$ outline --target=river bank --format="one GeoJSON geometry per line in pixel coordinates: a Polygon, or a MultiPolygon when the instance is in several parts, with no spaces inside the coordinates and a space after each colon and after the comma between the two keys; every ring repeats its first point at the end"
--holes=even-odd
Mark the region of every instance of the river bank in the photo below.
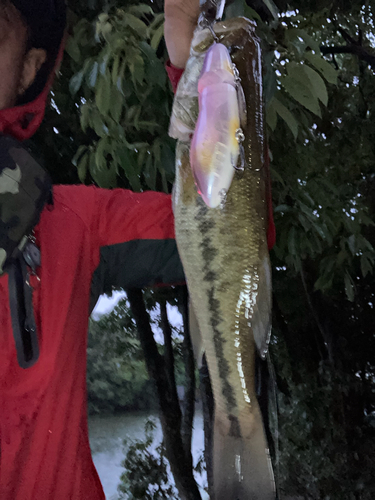
{"type": "MultiPolygon", "coordinates": [[[[142,439],[144,436],[144,426],[147,420],[152,417],[158,422],[155,431],[155,441],[158,445],[162,439],[162,430],[156,413],[142,412],[132,412],[124,414],[89,416],[89,428],[90,444],[92,452],[93,460],[99,474],[107,500],[113,500],[117,499],[117,487],[120,481],[120,476],[124,470],[121,463],[125,457],[126,448],[123,444],[124,439],[133,440],[142,439]]],[[[197,412],[194,422],[194,427],[192,445],[192,450],[194,463],[196,463],[203,452],[204,446],[203,421],[201,412],[197,412]]],[[[207,496],[202,490],[202,498],[207,500],[207,496]]],[[[200,478],[199,483],[203,484],[205,478],[200,478]]]]}

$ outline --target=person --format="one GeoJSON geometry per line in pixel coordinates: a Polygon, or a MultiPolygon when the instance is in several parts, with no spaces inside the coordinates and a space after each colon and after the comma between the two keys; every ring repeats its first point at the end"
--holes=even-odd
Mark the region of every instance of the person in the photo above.
{"type": "MultiPolygon", "coordinates": [[[[94,273],[104,258],[105,286],[141,287],[162,283],[176,283],[185,279],[174,239],[174,225],[170,195],[155,192],[133,193],[123,189],[105,190],[90,186],[54,186],[41,211],[31,234],[26,234],[36,257],[34,270],[25,264],[25,254],[9,261],[1,242],[8,241],[12,226],[5,218],[13,194],[21,194],[9,189],[9,171],[1,164],[18,146],[12,143],[11,150],[0,156],[0,468],[0,500],[103,500],[104,493],[92,460],[88,437],[86,401],[86,349],[91,287],[94,273]],[[33,332],[37,346],[28,359],[28,336],[33,332]],[[23,325],[19,318],[23,315],[32,320],[32,327],[23,325]],[[20,283],[16,276],[21,277],[21,296],[12,292],[20,283]],[[17,262],[20,267],[20,274],[8,272],[17,262]],[[30,298],[29,308],[26,295],[30,292],[30,298]],[[16,337],[17,327],[22,332],[16,337]],[[25,365],[19,365],[24,356],[25,365]]],[[[55,68],[61,58],[66,16],[64,0],[0,0],[0,135],[19,141],[29,139],[40,126],[55,68]]],[[[186,59],[199,8],[198,1],[166,0],[166,37],[172,60],[167,70],[176,84],[186,59]]],[[[104,287],[101,278],[96,279],[96,294],[104,287]]],[[[28,167],[17,163],[14,172],[28,167]]],[[[20,220],[24,215],[21,208],[15,220],[20,220]]]]}
{"type": "MultiPolygon", "coordinates": [[[[2,246],[9,243],[14,224],[25,216],[25,207],[15,204],[10,208],[17,211],[11,221],[6,219],[14,195],[20,195],[18,188],[9,191],[11,177],[3,163],[20,151],[13,141],[3,155],[1,149],[2,139],[24,141],[32,136],[41,124],[55,69],[62,57],[66,15],[65,0],[0,0],[0,326],[0,500],[104,500],[104,493],[92,460],[88,437],[86,398],[86,351],[89,313],[100,293],[113,287],[138,287],[182,282],[184,277],[175,242],[174,225],[170,195],[155,192],[135,193],[123,189],[105,190],[90,186],[54,186],[42,206],[32,230],[17,242],[20,252],[12,262],[2,246]],[[33,251],[31,262],[26,259],[24,239],[33,251]]],[[[199,12],[199,0],[165,0],[165,37],[170,58],[167,69],[174,89],[182,75],[199,12]]],[[[34,164],[28,159],[24,165],[15,163],[13,174],[34,164]]]]}

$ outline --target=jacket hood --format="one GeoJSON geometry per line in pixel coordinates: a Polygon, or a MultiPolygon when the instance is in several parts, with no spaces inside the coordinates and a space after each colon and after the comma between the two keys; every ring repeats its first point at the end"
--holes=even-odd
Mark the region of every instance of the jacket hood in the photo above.
{"type": "Polygon", "coordinates": [[[37,131],[44,117],[47,100],[56,72],[61,62],[64,50],[64,36],[66,21],[66,9],[64,0],[13,0],[13,4],[19,11],[28,25],[30,33],[30,47],[43,48],[47,51],[47,60],[39,72],[35,81],[25,94],[22,100],[16,107],[0,110],[0,133],[11,136],[21,141],[28,139],[37,131]]]}

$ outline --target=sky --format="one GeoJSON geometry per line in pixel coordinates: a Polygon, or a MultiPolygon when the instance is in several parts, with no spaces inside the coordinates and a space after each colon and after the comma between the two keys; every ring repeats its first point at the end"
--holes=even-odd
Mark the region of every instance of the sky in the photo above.
{"type": "MultiPolygon", "coordinates": [[[[98,320],[103,314],[107,314],[111,312],[116,306],[120,300],[126,297],[125,292],[121,291],[114,291],[111,297],[105,295],[101,295],[92,313],[93,319],[98,320]]],[[[177,327],[182,327],[182,318],[177,308],[178,307],[173,307],[167,304],[168,317],[171,325],[177,327]]],[[[161,332],[155,331],[155,336],[157,337],[157,341],[162,342],[162,336],[161,332]]]]}
{"type": "Polygon", "coordinates": [[[111,297],[104,295],[100,296],[100,297],[92,313],[93,319],[98,319],[101,315],[110,313],[122,298],[125,298],[126,296],[125,292],[119,291],[114,291],[111,297]]]}

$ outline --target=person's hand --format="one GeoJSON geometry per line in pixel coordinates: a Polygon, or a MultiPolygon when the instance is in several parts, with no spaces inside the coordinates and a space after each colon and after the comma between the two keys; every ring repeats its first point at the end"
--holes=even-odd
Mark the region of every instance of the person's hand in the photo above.
{"type": "Polygon", "coordinates": [[[184,68],[186,64],[189,54],[190,46],[194,30],[197,24],[200,11],[199,0],[165,0],[165,38],[171,63],[178,68],[184,68]]]}

